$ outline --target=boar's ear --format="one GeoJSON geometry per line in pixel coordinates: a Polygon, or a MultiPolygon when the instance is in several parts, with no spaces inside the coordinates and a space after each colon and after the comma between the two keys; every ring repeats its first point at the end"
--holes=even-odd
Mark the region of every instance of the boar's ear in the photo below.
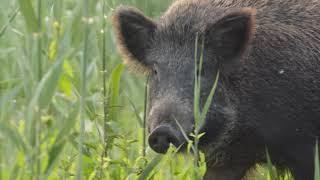
{"type": "Polygon", "coordinates": [[[130,69],[148,74],[149,70],[145,61],[145,54],[153,34],[156,28],[156,24],[150,19],[144,16],[141,12],[136,9],[129,7],[120,6],[120,7],[116,9],[112,17],[113,26],[114,26],[116,34],[118,48],[124,60],[124,63],[128,65],[130,69]]]}
{"type": "Polygon", "coordinates": [[[208,46],[212,48],[217,56],[223,60],[231,60],[242,56],[247,49],[249,45],[255,34],[255,18],[256,10],[251,8],[244,8],[235,10],[226,13],[222,18],[212,25],[208,26],[206,33],[206,40],[209,45],[208,46]]]}

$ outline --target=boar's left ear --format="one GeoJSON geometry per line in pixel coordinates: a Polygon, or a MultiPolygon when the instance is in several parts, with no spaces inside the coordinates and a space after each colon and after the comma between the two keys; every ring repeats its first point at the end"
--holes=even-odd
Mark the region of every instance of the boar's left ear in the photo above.
{"type": "Polygon", "coordinates": [[[134,8],[122,6],[118,7],[112,15],[112,20],[116,35],[118,48],[124,60],[124,63],[128,65],[130,69],[144,73],[148,73],[149,69],[146,61],[145,60],[145,54],[153,34],[156,28],[156,24],[150,19],[143,15],[141,12],[134,8]]]}
{"type": "Polygon", "coordinates": [[[227,60],[231,60],[242,56],[245,51],[247,50],[249,45],[255,34],[255,20],[256,10],[251,8],[244,8],[235,10],[226,13],[222,18],[212,25],[208,26],[206,33],[206,41],[210,49],[211,47],[215,53],[222,61],[227,60]]]}

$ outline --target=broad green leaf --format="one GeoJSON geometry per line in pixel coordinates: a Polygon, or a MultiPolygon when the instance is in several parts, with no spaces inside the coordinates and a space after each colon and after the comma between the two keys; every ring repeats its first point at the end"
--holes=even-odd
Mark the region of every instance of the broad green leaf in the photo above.
{"type": "Polygon", "coordinates": [[[51,102],[51,100],[55,92],[62,70],[63,58],[61,58],[61,59],[55,62],[54,64],[43,77],[42,79],[36,88],[35,92],[31,101],[29,104],[27,111],[27,131],[28,136],[33,137],[34,135],[34,112],[38,110],[38,109],[42,109],[48,106],[51,102]]]}
{"type": "Polygon", "coordinates": [[[110,113],[110,119],[113,121],[117,119],[117,114],[119,111],[119,106],[118,101],[119,97],[120,83],[121,76],[124,68],[124,64],[120,64],[113,70],[111,76],[110,75],[109,88],[109,106],[110,110],[109,115],[110,113]]]}
{"type": "Polygon", "coordinates": [[[141,175],[139,176],[138,180],[146,180],[151,173],[158,164],[160,163],[164,156],[160,154],[157,154],[145,168],[141,175]]]}
{"type": "Polygon", "coordinates": [[[34,9],[32,5],[32,4],[31,0],[20,0],[18,1],[19,3],[21,12],[25,20],[26,25],[29,32],[38,32],[38,27],[37,20],[34,9]]]}
{"type": "Polygon", "coordinates": [[[58,61],[48,70],[48,71],[44,76],[38,85],[36,89],[33,97],[30,103],[28,108],[29,112],[32,112],[34,108],[38,105],[39,108],[44,108],[49,105],[56,89],[62,70],[63,59],[62,59],[58,61]]]}
{"type": "MultiPolygon", "coordinates": [[[[211,105],[215,92],[219,79],[220,71],[218,70],[216,74],[216,78],[212,88],[208,97],[202,110],[199,125],[202,125],[204,122],[208,111],[211,105]]],[[[198,129],[197,129],[198,131],[200,130],[198,129]]],[[[199,128],[201,127],[196,127],[199,128]]]]}
{"type": "Polygon", "coordinates": [[[200,157],[198,171],[199,171],[199,175],[202,177],[204,176],[207,169],[205,158],[205,154],[201,152],[199,152],[200,157]]]}
{"type": "Polygon", "coordinates": [[[62,151],[63,151],[63,149],[66,143],[66,140],[62,140],[64,141],[60,141],[60,143],[55,143],[51,148],[49,151],[49,158],[47,166],[45,172],[46,176],[49,176],[58,160],[62,151]]]}

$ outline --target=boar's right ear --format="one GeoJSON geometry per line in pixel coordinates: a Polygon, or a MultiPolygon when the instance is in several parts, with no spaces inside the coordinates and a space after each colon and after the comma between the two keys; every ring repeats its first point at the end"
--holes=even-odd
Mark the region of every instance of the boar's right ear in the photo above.
{"type": "Polygon", "coordinates": [[[252,8],[240,8],[242,9],[237,9],[227,12],[214,24],[207,27],[206,41],[208,42],[208,46],[213,49],[216,54],[221,58],[224,63],[242,56],[249,47],[250,43],[254,37],[256,29],[255,26],[256,26],[255,21],[256,10],[252,8]]]}
{"type": "Polygon", "coordinates": [[[121,6],[116,9],[113,15],[112,19],[113,25],[115,29],[117,40],[118,49],[124,60],[124,63],[128,65],[129,69],[140,72],[144,73],[148,73],[150,71],[145,60],[145,55],[149,45],[151,39],[156,28],[156,24],[150,19],[144,16],[141,12],[134,8],[121,6]]]}

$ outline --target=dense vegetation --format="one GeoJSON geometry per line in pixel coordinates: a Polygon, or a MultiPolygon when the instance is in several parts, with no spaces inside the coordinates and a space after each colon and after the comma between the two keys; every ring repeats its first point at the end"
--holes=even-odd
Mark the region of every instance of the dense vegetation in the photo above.
{"type": "MultiPolygon", "coordinates": [[[[203,175],[205,171],[204,156],[200,154],[199,163],[194,163],[192,155],[176,155],[174,147],[164,156],[155,154],[147,145],[145,141],[144,117],[145,107],[145,89],[146,77],[128,73],[122,64],[115,47],[115,40],[110,22],[110,16],[113,9],[120,4],[126,4],[136,6],[151,17],[156,17],[170,5],[171,0],[85,0],[81,1],[71,0],[2,0],[0,8],[0,179],[68,179],[72,178],[95,179],[143,179],[155,177],[155,179],[195,179],[203,175]]],[[[255,179],[263,179],[272,177],[273,173],[268,173],[264,168],[258,167],[255,179]]]]}

